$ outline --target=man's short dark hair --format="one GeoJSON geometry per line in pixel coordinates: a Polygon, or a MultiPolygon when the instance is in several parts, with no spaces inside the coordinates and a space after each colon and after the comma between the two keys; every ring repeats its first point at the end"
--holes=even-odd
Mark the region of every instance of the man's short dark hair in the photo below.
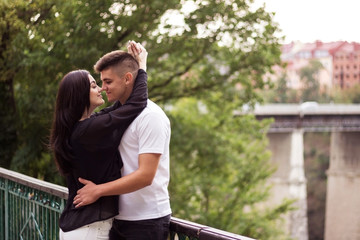
{"type": "Polygon", "coordinates": [[[130,54],[124,51],[118,50],[107,53],[98,60],[94,66],[94,70],[98,73],[111,67],[117,67],[116,72],[120,75],[122,75],[128,72],[134,73],[136,78],[136,76],[139,69],[139,64],[137,60],[130,54]]]}

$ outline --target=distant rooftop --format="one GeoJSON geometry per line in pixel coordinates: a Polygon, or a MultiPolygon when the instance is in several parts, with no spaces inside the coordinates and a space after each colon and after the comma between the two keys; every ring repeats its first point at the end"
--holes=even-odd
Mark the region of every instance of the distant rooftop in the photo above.
{"type": "MultiPolygon", "coordinates": [[[[349,43],[349,42],[344,41],[328,42],[316,41],[308,43],[296,42],[292,42],[281,46],[282,56],[282,60],[289,60],[293,57],[302,58],[305,56],[301,54],[309,53],[313,54],[317,51],[326,51],[332,55],[338,51],[343,52],[352,52],[360,50],[360,43],[354,42],[349,43]]],[[[308,59],[311,55],[305,55],[308,59]]]]}
{"type": "Polygon", "coordinates": [[[257,105],[254,110],[249,112],[258,115],[273,115],[271,116],[278,115],[360,115],[360,104],[319,104],[315,102],[306,102],[301,104],[275,104],[257,105]]]}

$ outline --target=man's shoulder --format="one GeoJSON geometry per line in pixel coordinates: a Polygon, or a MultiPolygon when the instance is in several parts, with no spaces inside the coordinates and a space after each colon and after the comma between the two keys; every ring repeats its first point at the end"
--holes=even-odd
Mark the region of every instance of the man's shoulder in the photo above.
{"type": "Polygon", "coordinates": [[[148,100],[146,108],[145,108],[139,116],[141,118],[163,118],[168,119],[167,115],[166,114],[161,107],[157,105],[157,104],[150,100],[148,100]]]}
{"type": "Polygon", "coordinates": [[[143,110],[146,110],[142,112],[146,113],[160,113],[165,114],[165,113],[161,107],[149,99],[148,99],[146,108],[143,110]]]}

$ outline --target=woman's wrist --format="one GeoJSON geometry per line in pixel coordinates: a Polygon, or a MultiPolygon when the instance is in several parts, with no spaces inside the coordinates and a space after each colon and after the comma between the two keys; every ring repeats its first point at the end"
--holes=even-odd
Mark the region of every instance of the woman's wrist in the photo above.
{"type": "Polygon", "coordinates": [[[139,64],[139,69],[143,69],[145,72],[147,69],[146,64],[142,65],[143,64],[139,64]]]}

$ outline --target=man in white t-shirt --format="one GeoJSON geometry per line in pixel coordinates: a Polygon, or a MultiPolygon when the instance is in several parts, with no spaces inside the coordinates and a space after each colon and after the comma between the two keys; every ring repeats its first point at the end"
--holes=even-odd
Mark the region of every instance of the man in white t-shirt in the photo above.
{"type": "MultiPolygon", "coordinates": [[[[168,236],[171,212],[168,190],[169,177],[169,148],[171,131],[169,119],[160,107],[149,99],[147,106],[137,118],[131,124],[123,135],[119,150],[123,161],[122,178],[108,183],[96,185],[88,180],[80,179],[85,186],[80,190],[73,203],[78,207],[92,203],[102,196],[119,195],[119,214],[115,217],[110,234],[110,239],[143,240],[166,240],[168,236]]],[[[95,70],[101,73],[102,89],[106,92],[109,102],[117,101],[109,110],[116,107],[120,104],[124,104],[131,94],[133,85],[133,79],[121,78],[120,69],[117,68],[117,63],[121,55],[116,50],[103,56],[94,66],[95,70]]],[[[133,49],[134,54],[147,54],[146,50],[138,43],[137,48],[133,49]]]]}

